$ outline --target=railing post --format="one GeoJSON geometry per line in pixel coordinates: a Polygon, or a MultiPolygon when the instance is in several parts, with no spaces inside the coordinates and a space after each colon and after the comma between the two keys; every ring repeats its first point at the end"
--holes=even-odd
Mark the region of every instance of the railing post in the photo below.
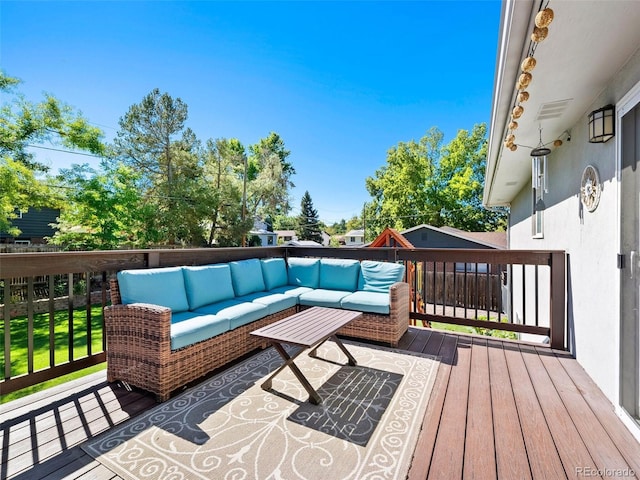
{"type": "Polygon", "coordinates": [[[551,333],[550,344],[551,348],[564,350],[566,348],[565,341],[566,309],[566,258],[564,252],[552,252],[550,257],[551,265],[551,283],[550,287],[551,293],[550,304],[550,323],[551,333]]]}
{"type": "Polygon", "coordinates": [[[147,268],[155,268],[160,266],[160,256],[159,252],[155,251],[151,251],[147,253],[147,268]]]}

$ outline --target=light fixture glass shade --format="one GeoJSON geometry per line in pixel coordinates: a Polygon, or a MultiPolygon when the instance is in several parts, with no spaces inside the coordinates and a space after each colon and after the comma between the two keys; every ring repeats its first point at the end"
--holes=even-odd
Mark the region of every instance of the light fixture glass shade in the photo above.
{"type": "Polygon", "coordinates": [[[613,105],[607,105],[607,106],[591,112],[588,117],[589,121],[589,143],[603,143],[612,138],[615,134],[615,109],[613,105]]]}

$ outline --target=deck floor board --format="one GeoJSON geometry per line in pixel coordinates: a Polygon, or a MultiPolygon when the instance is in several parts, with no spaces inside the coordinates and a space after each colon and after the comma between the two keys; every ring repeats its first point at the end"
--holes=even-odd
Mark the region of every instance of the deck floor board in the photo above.
{"type": "MultiPolygon", "coordinates": [[[[640,473],[640,445],[617,416],[612,405],[578,363],[566,353],[504,340],[411,327],[399,343],[400,349],[434,355],[441,361],[408,476],[410,480],[473,478],[535,479],[540,478],[577,478],[577,467],[640,473]]],[[[82,442],[155,406],[154,396],[116,383],[108,385],[104,372],[3,406],[0,413],[0,479],[118,480],[118,476],[88,456],[80,447],[82,442]]]]}

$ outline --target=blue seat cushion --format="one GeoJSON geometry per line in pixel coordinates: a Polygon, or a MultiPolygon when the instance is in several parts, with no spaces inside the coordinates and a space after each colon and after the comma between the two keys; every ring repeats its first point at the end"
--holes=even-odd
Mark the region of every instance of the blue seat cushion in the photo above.
{"type": "Polygon", "coordinates": [[[196,310],[197,313],[208,314],[212,314],[229,319],[229,323],[230,330],[262,318],[268,315],[268,307],[259,303],[249,302],[242,302],[234,299],[220,302],[202,307],[196,310]]]}
{"type": "Polygon", "coordinates": [[[357,290],[360,268],[360,262],[356,260],[346,259],[326,259],[324,258],[320,260],[320,273],[319,288],[323,289],[338,290],[354,292],[357,290]]]}
{"type": "Polygon", "coordinates": [[[270,258],[268,259],[261,259],[261,264],[264,282],[265,286],[265,290],[271,290],[275,288],[287,285],[288,280],[286,264],[285,260],[282,258],[270,258]]]}
{"type": "Polygon", "coordinates": [[[261,263],[259,259],[249,259],[229,262],[231,269],[232,282],[235,295],[238,297],[259,291],[265,291],[265,286],[263,278],[261,263]]]}
{"type": "Polygon", "coordinates": [[[319,284],[320,270],[320,263],[319,259],[290,257],[287,261],[288,265],[288,283],[289,285],[313,288],[318,288],[319,284]]]}
{"type": "Polygon", "coordinates": [[[390,313],[390,301],[389,294],[385,293],[365,291],[359,291],[348,295],[343,298],[340,303],[341,308],[345,309],[371,313],[388,314],[390,313]]]}
{"type": "Polygon", "coordinates": [[[140,303],[153,304],[170,308],[173,313],[183,312],[189,310],[189,306],[181,267],[169,267],[165,268],[158,268],[134,270],[124,270],[117,273],[117,277],[121,298],[123,304],[140,303]]]}
{"type": "Polygon", "coordinates": [[[256,292],[236,299],[240,301],[247,301],[256,303],[267,306],[269,314],[277,313],[288,308],[294,307],[298,304],[297,297],[283,294],[284,293],[260,292],[256,292]]]}
{"type": "Polygon", "coordinates": [[[231,271],[229,264],[214,264],[216,265],[198,266],[189,266],[183,267],[183,271],[187,297],[189,302],[190,310],[195,310],[202,306],[218,302],[227,299],[234,298],[234,292],[232,284],[231,271]]]}
{"type": "Polygon", "coordinates": [[[346,296],[352,293],[348,291],[331,290],[323,289],[314,289],[314,290],[304,293],[299,296],[299,301],[300,305],[313,306],[318,306],[334,308],[341,308],[341,300],[346,296]]]}
{"type": "Polygon", "coordinates": [[[208,339],[228,331],[230,327],[230,323],[229,319],[215,315],[205,315],[192,312],[180,312],[182,313],[172,314],[171,327],[171,349],[174,350],[208,339]]]}
{"type": "Polygon", "coordinates": [[[404,276],[405,268],[403,264],[392,263],[388,262],[368,261],[362,261],[359,281],[358,286],[358,290],[370,292],[388,293],[391,287],[394,283],[402,281],[404,276]]]}
{"type": "Polygon", "coordinates": [[[293,297],[297,299],[301,294],[312,291],[313,289],[309,287],[304,287],[302,286],[298,287],[290,285],[286,285],[288,286],[279,287],[271,290],[270,293],[281,293],[285,295],[293,297]]]}

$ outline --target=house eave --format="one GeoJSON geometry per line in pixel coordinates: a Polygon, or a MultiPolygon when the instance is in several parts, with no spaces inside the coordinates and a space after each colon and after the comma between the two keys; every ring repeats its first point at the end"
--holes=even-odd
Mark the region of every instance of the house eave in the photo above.
{"type": "MultiPolygon", "coordinates": [[[[527,90],[531,98],[522,104],[525,113],[517,120],[519,125],[515,131],[508,130],[512,110],[516,102],[516,82],[521,72],[521,62],[526,57],[531,45],[530,35],[533,30],[535,17],[542,3],[532,1],[506,0],[503,4],[494,86],[483,199],[484,207],[508,206],[529,181],[531,169],[530,151],[542,141],[546,144],[556,139],[566,140],[568,131],[574,128],[587,128],[587,114],[594,108],[593,104],[638,49],[640,40],[640,2],[565,1],[557,0],[549,2],[548,6],[554,10],[555,17],[549,28],[548,38],[536,45],[535,54],[537,64],[532,72],[533,79],[527,90]],[[517,149],[514,153],[503,146],[508,133],[515,133],[517,149]],[[565,107],[555,116],[541,115],[546,107],[562,103],[565,107]]],[[[610,98],[607,103],[615,103],[616,98],[610,98]]]]}

